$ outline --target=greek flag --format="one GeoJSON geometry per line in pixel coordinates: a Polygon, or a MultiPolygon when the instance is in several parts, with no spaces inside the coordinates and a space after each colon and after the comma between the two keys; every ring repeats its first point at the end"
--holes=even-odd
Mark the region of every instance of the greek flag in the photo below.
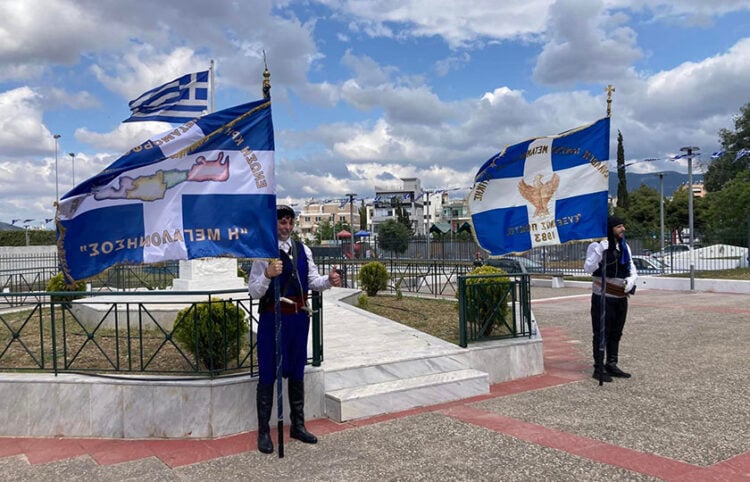
{"type": "Polygon", "coordinates": [[[275,207],[274,142],[270,100],[263,100],[234,107],[193,120],[152,138],[133,148],[97,175],[85,181],[63,196],[58,205],[56,220],[59,257],[67,280],[71,281],[88,278],[117,263],[137,264],[210,257],[267,258],[278,256],[275,207]]]}
{"type": "Polygon", "coordinates": [[[475,183],[467,198],[476,242],[493,256],[526,251],[536,246],[555,245],[570,241],[605,237],[608,206],[608,171],[610,119],[604,118],[592,124],[574,129],[555,136],[534,138],[508,147],[485,162],[475,177],[475,183]]]}
{"type": "Polygon", "coordinates": [[[122,122],[153,121],[159,121],[175,123],[182,123],[200,116],[208,109],[209,70],[185,75],[163,85],[146,92],[139,97],[129,102],[129,106],[131,110],[131,117],[122,122]]]}

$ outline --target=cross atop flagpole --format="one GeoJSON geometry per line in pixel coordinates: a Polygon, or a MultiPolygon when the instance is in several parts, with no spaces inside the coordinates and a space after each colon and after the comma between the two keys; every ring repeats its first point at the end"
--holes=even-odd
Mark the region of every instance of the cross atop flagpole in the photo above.
{"type": "Polygon", "coordinates": [[[615,87],[610,84],[609,83],[605,89],[605,90],[607,94],[607,106],[606,113],[607,117],[611,117],[611,111],[612,95],[615,91],[615,87]]]}

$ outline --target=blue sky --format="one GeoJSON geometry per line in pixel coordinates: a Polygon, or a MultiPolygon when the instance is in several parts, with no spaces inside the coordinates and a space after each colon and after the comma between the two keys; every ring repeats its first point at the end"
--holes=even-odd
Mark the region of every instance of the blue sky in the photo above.
{"type": "Polygon", "coordinates": [[[271,73],[279,199],[297,204],[309,199],[341,198],[350,191],[371,199],[376,189],[395,187],[400,177],[420,177],[424,188],[469,187],[478,167],[506,145],[584,125],[605,115],[605,85],[614,84],[611,157],[615,155],[617,129],[623,133],[628,161],[661,157],[662,161],[631,164],[631,172],[686,171],[686,162],[669,160],[684,145],[700,146],[703,154],[694,166],[699,173],[719,146],[718,129],[733,127],[733,119],[750,99],[750,0],[432,0],[178,1],[56,0],[0,0],[0,175],[0,221],[34,219],[32,226],[54,216],[55,182],[54,134],[60,134],[57,164],[60,196],[73,186],[73,163],[77,182],[96,174],[129,148],[170,126],[156,122],[121,123],[129,114],[128,101],[150,89],[186,73],[207,69],[211,59],[216,61],[216,103],[218,109],[260,98],[264,49],[271,73]]]}

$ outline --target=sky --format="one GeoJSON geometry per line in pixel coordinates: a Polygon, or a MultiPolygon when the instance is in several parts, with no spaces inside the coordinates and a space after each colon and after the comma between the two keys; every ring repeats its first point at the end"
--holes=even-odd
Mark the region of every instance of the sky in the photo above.
{"type": "Polygon", "coordinates": [[[750,102],[750,0],[242,0],[129,0],[0,0],[0,187],[0,222],[31,218],[30,227],[41,226],[54,215],[54,199],[106,167],[131,148],[171,126],[155,122],[122,123],[129,115],[128,102],[146,91],[187,73],[206,70],[214,60],[216,110],[260,99],[265,56],[271,76],[276,155],[277,195],[280,201],[302,206],[308,200],[343,199],[348,192],[371,200],[376,190],[400,188],[400,178],[419,177],[424,189],[454,189],[455,197],[467,192],[479,167],[504,146],[588,124],[606,115],[606,85],[613,85],[610,155],[614,167],[618,131],[622,132],[629,172],[688,171],[686,159],[671,160],[685,146],[700,146],[701,156],[693,161],[693,173],[702,172],[720,146],[719,129],[732,129],[742,106],[750,102]]]}

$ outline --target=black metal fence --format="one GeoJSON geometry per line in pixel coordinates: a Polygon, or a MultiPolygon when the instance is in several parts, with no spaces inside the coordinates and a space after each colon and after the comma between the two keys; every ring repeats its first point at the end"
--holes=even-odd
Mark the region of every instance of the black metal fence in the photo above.
{"type": "MultiPolygon", "coordinates": [[[[252,326],[257,325],[256,304],[243,289],[199,292],[160,292],[156,291],[120,292],[22,292],[0,295],[0,370],[9,371],[74,372],[98,373],[218,376],[235,373],[257,375],[256,337],[252,326]],[[192,351],[176,335],[179,324],[190,323],[195,337],[192,351]],[[203,302],[218,308],[218,318],[200,319],[197,308],[203,302]],[[240,332],[239,323],[247,326],[247,335],[242,337],[232,335],[240,332]],[[232,311],[240,313],[239,318],[227,316],[232,311]]],[[[312,292],[312,339],[313,351],[309,363],[319,367],[323,357],[322,336],[322,298],[319,293],[312,292]]]]}
{"type": "Polygon", "coordinates": [[[459,292],[459,345],[465,347],[472,342],[509,338],[530,337],[534,334],[530,306],[530,275],[518,274],[516,275],[480,275],[460,276],[458,280],[459,292]]]}

